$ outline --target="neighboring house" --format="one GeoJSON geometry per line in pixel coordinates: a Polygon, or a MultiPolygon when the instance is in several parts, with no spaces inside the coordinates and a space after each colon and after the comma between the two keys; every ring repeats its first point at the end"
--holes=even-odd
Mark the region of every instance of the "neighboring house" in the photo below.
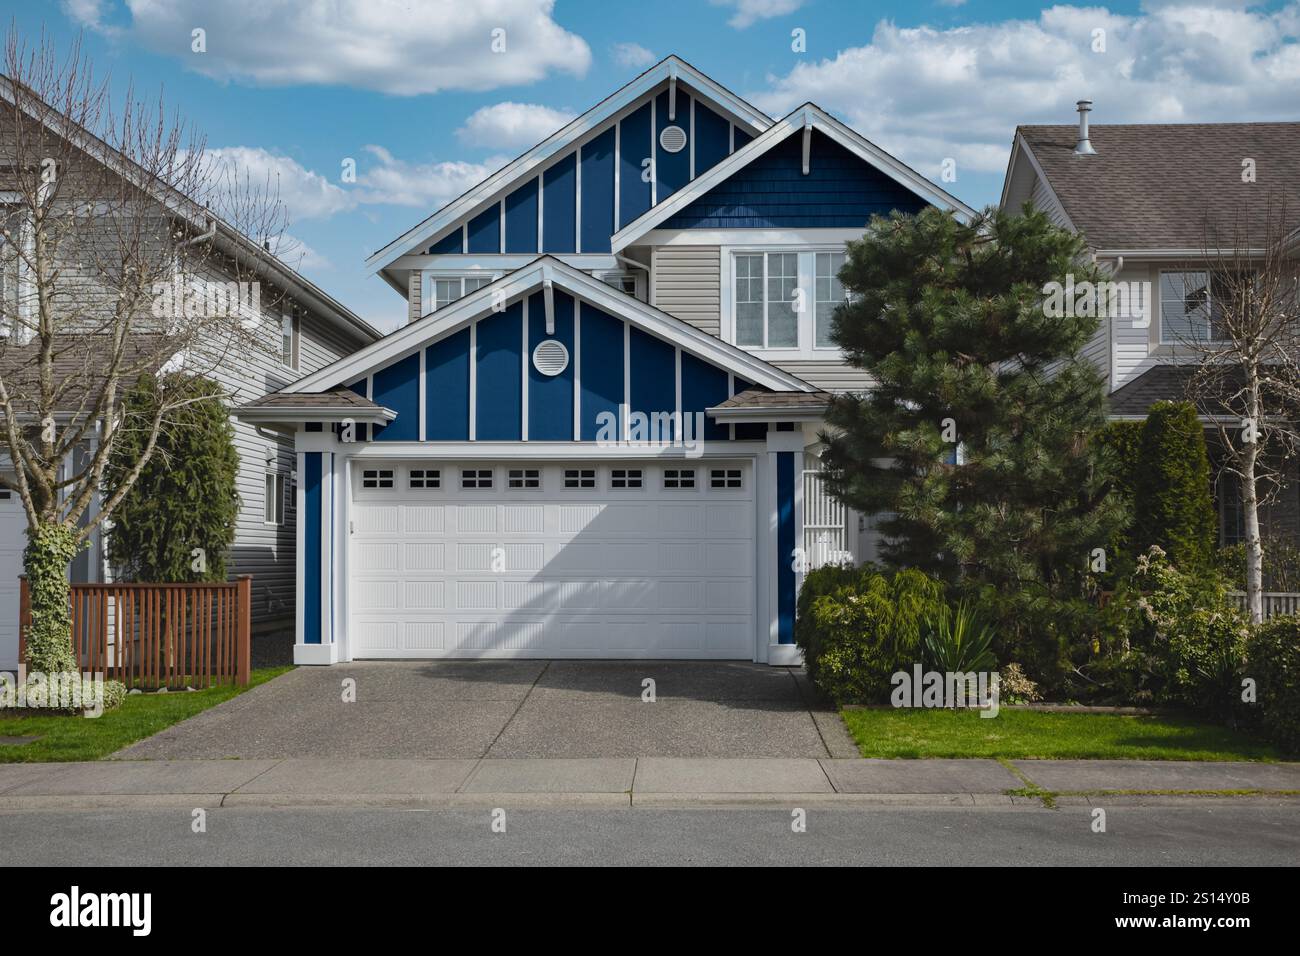
{"type": "MultiPolygon", "coordinates": [[[[1000,205],[1014,212],[1030,201],[1062,227],[1082,233],[1096,260],[1124,290],[1118,314],[1106,318],[1084,352],[1107,378],[1112,418],[1142,421],[1154,401],[1186,399],[1191,367],[1201,356],[1188,340],[1213,340],[1213,292],[1209,276],[1216,256],[1231,260],[1277,234],[1276,221],[1285,209],[1286,230],[1300,226],[1300,123],[1256,123],[1087,126],[1090,103],[1083,101],[1078,125],[1017,127],[1000,205]]],[[[1207,431],[1214,473],[1214,495],[1219,512],[1221,543],[1234,545],[1245,537],[1239,479],[1217,467],[1218,428],[1207,431]]],[[[1293,461],[1285,464],[1291,480],[1273,503],[1260,509],[1264,535],[1300,539],[1300,486],[1293,461]]]]}
{"type": "MultiPolygon", "coordinates": [[[[242,263],[256,262],[255,279],[260,285],[260,314],[246,308],[242,317],[255,340],[220,364],[214,376],[231,392],[233,404],[242,404],[283,387],[380,338],[376,330],[299,273],[254,242],[218,220],[213,221],[216,248],[239,253],[242,263]]],[[[294,608],[295,562],[294,456],[292,439],[247,422],[235,421],[235,442],[240,458],[238,489],[241,500],[236,536],[227,566],[230,574],[253,574],[253,633],[291,631],[294,608]]],[[[26,537],[26,517],[18,494],[0,487],[0,669],[13,669],[18,664],[18,583],[26,537]]],[[[113,569],[106,564],[102,530],[92,538],[92,547],[74,560],[71,577],[74,582],[112,581],[113,569]]],[[[17,257],[4,254],[0,243],[0,289],[10,293],[24,281],[17,257]]],[[[24,344],[14,339],[21,331],[0,327],[0,353],[9,368],[20,363],[24,344]]],[[[85,362],[97,352],[93,346],[68,349],[66,362],[85,362]]],[[[73,455],[65,467],[78,470],[86,458],[73,455]]],[[[5,451],[0,449],[0,473],[12,468],[5,451]]],[[[105,162],[125,162],[121,154],[101,158],[105,162]]],[[[107,150],[102,143],[80,129],[81,136],[107,150]]],[[[0,180],[0,210],[5,206],[4,184],[0,180]]],[[[224,281],[221,275],[211,275],[207,281],[224,281]]],[[[8,167],[0,156],[0,176],[8,167]]],[[[77,404],[70,396],[69,415],[77,404]]],[[[8,95],[7,88],[0,84],[0,95],[8,95]]]]}
{"type": "Polygon", "coordinates": [[[823,495],[816,470],[826,393],[869,384],[828,339],[830,315],[844,296],[837,279],[846,240],[860,237],[871,215],[935,205],[969,217],[969,208],[811,104],[775,121],[674,56],[668,58],[373,255],[367,264],[409,301],[410,323],[384,339],[239,411],[243,420],[294,432],[299,470],[299,621],[295,661],[321,664],[350,659],[488,656],[730,658],[794,664],[793,616],[799,578],[808,552],[859,552],[858,519],[823,495]],[[666,428],[667,443],[646,442],[647,425],[666,428]]]}

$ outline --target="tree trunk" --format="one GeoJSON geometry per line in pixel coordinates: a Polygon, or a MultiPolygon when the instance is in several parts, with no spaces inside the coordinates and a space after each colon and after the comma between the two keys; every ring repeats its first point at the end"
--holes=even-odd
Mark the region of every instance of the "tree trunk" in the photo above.
{"type": "Polygon", "coordinates": [[[1258,443],[1247,444],[1242,457],[1242,493],[1246,540],[1246,584],[1247,606],[1252,621],[1259,624],[1263,619],[1262,549],[1259,521],[1258,498],[1256,484],[1256,463],[1258,455],[1258,443]]]}
{"type": "Polygon", "coordinates": [[[76,532],[57,523],[47,523],[28,529],[28,543],[24,552],[24,567],[30,590],[30,625],[27,629],[25,662],[30,670],[48,675],[76,673],[78,662],[72,646],[69,575],[69,564],[80,548],[76,541],[76,532]]]}

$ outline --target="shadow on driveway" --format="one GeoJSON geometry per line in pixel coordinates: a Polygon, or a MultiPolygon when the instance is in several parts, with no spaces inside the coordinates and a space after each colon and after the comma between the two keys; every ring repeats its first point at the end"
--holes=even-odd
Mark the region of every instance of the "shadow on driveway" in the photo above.
{"type": "Polygon", "coordinates": [[[116,757],[136,759],[194,758],[363,757],[383,758],[838,757],[858,755],[833,709],[815,701],[800,671],[744,662],[523,660],[371,662],[300,668],[119,752],[116,757]],[[343,703],[344,680],[355,680],[355,702],[343,703]],[[654,680],[654,702],[643,701],[644,680],[654,680]]]}

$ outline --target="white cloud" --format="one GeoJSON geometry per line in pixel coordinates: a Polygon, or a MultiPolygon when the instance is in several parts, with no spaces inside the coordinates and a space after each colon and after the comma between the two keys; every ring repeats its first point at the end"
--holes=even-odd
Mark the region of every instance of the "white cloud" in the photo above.
{"type": "Polygon", "coordinates": [[[360,203],[411,206],[431,211],[476,185],[510,160],[504,156],[493,156],[481,163],[451,162],[410,163],[397,159],[386,149],[377,145],[368,145],[364,148],[377,162],[358,171],[357,198],[360,203]]]}
{"type": "MultiPolygon", "coordinates": [[[[193,70],[220,80],[236,80],[266,85],[344,85],[400,95],[413,95],[451,89],[479,91],[535,82],[555,71],[584,76],[592,59],[587,42],[558,25],[552,17],[555,0],[492,0],[483,3],[460,0],[339,0],[293,3],[247,0],[126,0],[132,22],[123,32],[155,52],[175,56],[193,70]],[[191,30],[206,30],[206,52],[192,52],[191,30]],[[499,43],[505,43],[502,52],[494,52],[494,30],[499,43]]],[[[65,8],[80,24],[96,30],[103,21],[99,0],[66,0],[65,8]]]]}
{"type": "Polygon", "coordinates": [[[959,7],[965,4],[968,0],[938,0],[939,5],[954,8],[959,7]]]}
{"type": "Polygon", "coordinates": [[[729,25],[736,29],[744,29],[760,20],[782,16],[793,12],[803,5],[804,0],[709,0],[714,6],[734,7],[736,11],[728,21],[729,25]]]}
{"type": "Polygon", "coordinates": [[[960,171],[1003,172],[1016,124],[1075,123],[1074,101],[1084,98],[1094,99],[1093,123],[1201,122],[1300,119],[1300,48],[1294,39],[1300,19],[1300,2],[1272,12],[1201,2],[1146,7],[1136,16],[1121,16],[1100,8],[1057,6],[1044,10],[1037,20],[1013,20],[945,29],[925,27],[902,29],[887,21],[879,22],[868,45],[843,50],[832,59],[799,64],[786,75],[769,77],[769,90],[749,97],[758,105],[779,116],[809,100],[837,113],[871,140],[928,175],[936,175],[945,157],[955,157],[960,171]],[[1095,30],[1104,30],[1105,52],[1093,52],[1095,30]]]}
{"type": "Polygon", "coordinates": [[[483,107],[471,115],[457,132],[457,137],[467,145],[499,148],[532,147],[568,123],[576,114],[537,104],[514,103],[508,101],[483,107]]]}
{"type": "Polygon", "coordinates": [[[246,182],[255,189],[266,187],[283,203],[291,223],[307,219],[323,219],[355,206],[357,201],[346,189],[317,172],[307,169],[293,159],[259,147],[233,146],[208,149],[204,155],[206,161],[224,165],[236,174],[238,183],[246,182]]]}
{"type": "Polygon", "coordinates": [[[611,54],[616,64],[622,67],[644,69],[659,61],[659,57],[648,49],[634,42],[621,42],[613,45],[611,54]]]}
{"type": "Polygon", "coordinates": [[[68,17],[80,27],[109,35],[117,32],[116,28],[105,23],[106,12],[105,7],[105,0],[61,0],[61,6],[68,17]]]}
{"type": "Polygon", "coordinates": [[[296,271],[301,272],[325,270],[333,268],[333,262],[298,237],[282,232],[273,243],[272,251],[278,258],[296,271]]]}

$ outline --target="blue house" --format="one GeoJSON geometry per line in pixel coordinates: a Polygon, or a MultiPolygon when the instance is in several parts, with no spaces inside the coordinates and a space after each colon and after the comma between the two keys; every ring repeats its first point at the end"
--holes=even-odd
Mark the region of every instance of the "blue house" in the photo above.
{"type": "Polygon", "coordinates": [[[409,324],[367,347],[240,410],[242,419],[295,434],[299,479],[298,664],[369,658],[528,657],[741,659],[794,665],[793,610],[801,573],[826,559],[871,557],[870,524],[824,495],[818,471],[819,431],[830,392],[870,387],[830,340],[830,317],[845,295],[838,281],[846,240],[857,238],[872,215],[935,206],[971,215],[963,204],[810,103],[775,121],[678,58],[671,56],[373,255],[367,264],[409,301],[409,324]]]}

